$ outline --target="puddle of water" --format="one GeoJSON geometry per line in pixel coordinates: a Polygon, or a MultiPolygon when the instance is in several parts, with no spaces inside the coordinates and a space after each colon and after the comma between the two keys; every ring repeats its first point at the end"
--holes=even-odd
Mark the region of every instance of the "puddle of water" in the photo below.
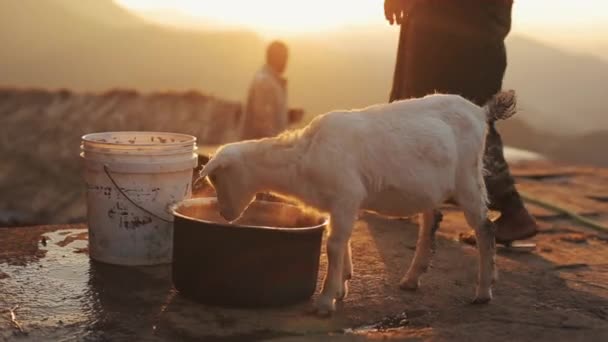
{"type": "MultiPolygon", "coordinates": [[[[151,316],[159,311],[165,295],[171,290],[170,267],[151,267],[146,270],[106,265],[91,261],[83,251],[87,246],[87,240],[74,240],[63,247],[56,245],[67,237],[82,234],[83,230],[65,230],[46,234],[46,246],[39,246],[47,251],[45,257],[26,266],[14,266],[0,263],[0,270],[8,276],[0,281],[0,310],[20,305],[15,313],[17,320],[28,334],[19,340],[78,339],[98,338],[102,336],[116,338],[128,336],[142,336],[142,331],[148,331],[152,334],[152,317],[142,321],[143,316],[151,316]]],[[[0,319],[0,339],[9,338],[14,334],[3,326],[0,319]]]]}
{"type": "MultiPolygon", "coordinates": [[[[36,321],[38,326],[49,326],[60,323],[69,324],[80,321],[84,313],[80,300],[81,296],[88,288],[85,277],[80,276],[89,266],[83,265],[81,259],[70,257],[68,249],[54,248],[48,245],[46,257],[25,267],[2,264],[2,269],[8,276],[3,282],[0,306],[5,307],[20,305],[18,316],[32,321],[36,321]],[[53,291],[48,291],[49,287],[53,291]]],[[[61,237],[55,233],[50,233],[45,235],[51,242],[60,241],[61,237]]]]}
{"type": "Polygon", "coordinates": [[[384,318],[377,322],[357,327],[356,328],[344,329],[344,333],[351,334],[368,334],[376,332],[389,331],[389,330],[402,328],[408,325],[409,323],[408,317],[406,312],[397,315],[384,317],[384,318]]]}

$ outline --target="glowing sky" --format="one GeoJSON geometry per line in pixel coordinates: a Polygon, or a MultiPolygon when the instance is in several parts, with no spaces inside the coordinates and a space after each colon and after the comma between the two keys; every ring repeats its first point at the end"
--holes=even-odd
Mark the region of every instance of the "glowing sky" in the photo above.
{"type": "MultiPolygon", "coordinates": [[[[321,34],[325,31],[351,26],[365,26],[387,31],[391,29],[384,20],[383,9],[383,0],[114,0],[118,4],[143,17],[161,24],[184,27],[240,28],[254,31],[263,36],[268,37],[284,36],[292,34],[321,34]]],[[[589,53],[608,61],[608,0],[515,0],[513,15],[513,33],[525,35],[577,53],[589,53]]],[[[398,31],[393,27],[393,34],[398,31]]]]}
{"type": "MultiPolygon", "coordinates": [[[[198,19],[226,25],[251,29],[262,33],[319,31],[351,25],[375,23],[383,19],[382,0],[254,0],[114,0],[123,6],[136,12],[157,11],[168,10],[198,19]]],[[[537,29],[556,30],[556,32],[603,27],[605,29],[608,24],[608,1],[602,0],[515,0],[514,15],[515,29],[520,30],[537,29]]]]}

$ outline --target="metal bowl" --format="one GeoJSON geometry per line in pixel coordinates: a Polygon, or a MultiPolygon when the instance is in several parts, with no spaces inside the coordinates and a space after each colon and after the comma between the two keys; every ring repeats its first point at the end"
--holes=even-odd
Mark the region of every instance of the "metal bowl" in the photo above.
{"type": "Polygon", "coordinates": [[[218,213],[216,198],[198,198],[183,201],[173,206],[174,224],[174,239],[172,277],[175,288],[183,295],[202,303],[223,306],[254,307],[288,305],[309,299],[315,291],[317,281],[322,235],[328,219],[305,212],[299,208],[285,203],[269,202],[256,200],[248,208],[241,218],[232,224],[225,221],[218,213]]]}

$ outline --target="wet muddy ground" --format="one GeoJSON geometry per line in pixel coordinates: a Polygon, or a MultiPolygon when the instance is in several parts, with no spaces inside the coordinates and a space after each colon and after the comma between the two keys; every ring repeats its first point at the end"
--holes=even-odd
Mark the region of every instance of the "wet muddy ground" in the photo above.
{"type": "MultiPolygon", "coordinates": [[[[473,297],[477,263],[475,248],[458,241],[459,234],[468,231],[460,212],[447,207],[439,234],[433,267],[423,279],[421,287],[416,293],[399,291],[397,283],[411,260],[415,246],[416,232],[414,224],[407,220],[392,220],[365,214],[357,224],[353,242],[355,274],[350,287],[350,294],[331,319],[320,319],[308,314],[309,303],[275,309],[243,310],[204,306],[184,298],[172,288],[169,266],[127,268],[90,262],[87,252],[86,227],[81,225],[16,228],[0,228],[0,341],[53,341],[88,340],[93,341],[158,340],[251,341],[260,340],[295,341],[419,340],[425,339],[499,341],[529,340],[608,341],[608,234],[586,228],[562,215],[534,206],[529,206],[541,224],[542,233],[533,239],[538,245],[533,252],[519,252],[503,248],[499,250],[498,263],[500,278],[495,288],[495,299],[490,305],[480,306],[468,304],[473,297]]],[[[608,224],[608,202],[603,200],[608,192],[608,172],[604,170],[534,166],[515,169],[522,190],[566,207],[589,218],[608,224]]],[[[321,265],[322,274],[326,266],[324,254],[321,265]]]]}

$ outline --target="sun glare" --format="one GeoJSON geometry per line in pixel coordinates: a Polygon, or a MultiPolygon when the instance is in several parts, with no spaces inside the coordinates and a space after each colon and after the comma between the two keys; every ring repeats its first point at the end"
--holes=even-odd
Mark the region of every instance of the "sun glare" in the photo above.
{"type": "MultiPolygon", "coordinates": [[[[384,28],[383,0],[308,0],[304,1],[290,0],[113,0],[123,6],[145,16],[146,12],[155,12],[157,20],[159,12],[162,19],[165,11],[167,20],[163,23],[172,22],[179,24],[181,19],[189,18],[202,24],[236,28],[244,28],[268,35],[316,32],[351,26],[358,26],[372,23],[384,28]],[[172,21],[171,14],[180,15],[172,21]]],[[[604,0],[515,0],[513,14],[514,30],[533,34],[540,32],[550,35],[577,32],[594,33],[605,32],[608,26],[608,3],[604,0]]]]}
{"type": "Polygon", "coordinates": [[[383,19],[383,10],[382,3],[378,0],[314,0],[300,1],[278,0],[223,0],[219,1],[197,0],[115,0],[125,7],[138,11],[161,10],[172,10],[191,17],[216,23],[221,23],[225,26],[230,26],[251,29],[263,33],[295,33],[319,31],[347,26],[351,24],[360,24],[383,19]]]}

